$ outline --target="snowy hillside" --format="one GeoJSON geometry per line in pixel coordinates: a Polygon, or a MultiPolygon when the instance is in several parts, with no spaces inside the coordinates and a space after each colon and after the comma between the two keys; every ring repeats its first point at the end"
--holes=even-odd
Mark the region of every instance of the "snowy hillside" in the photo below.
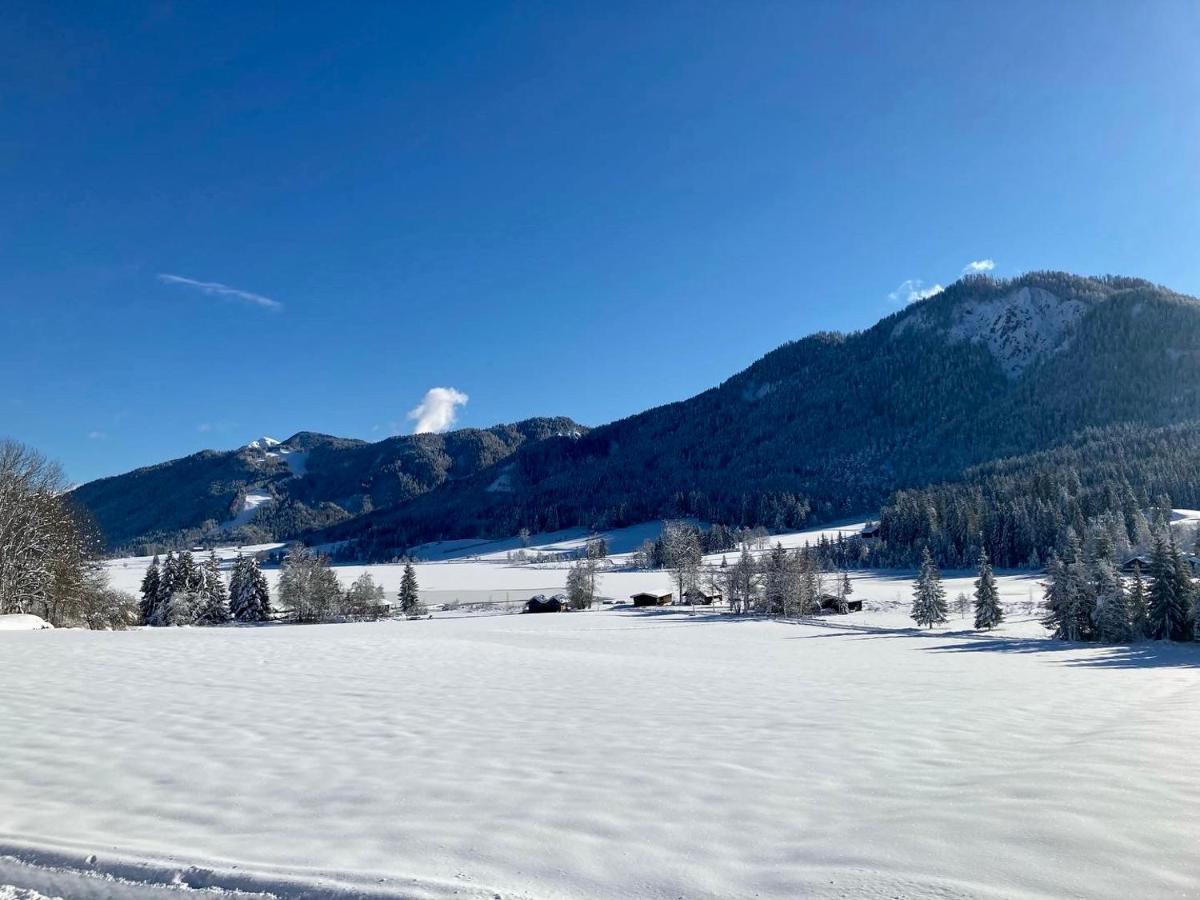
{"type": "MultiPolygon", "coordinates": [[[[984,345],[1009,378],[1014,378],[1038,358],[1062,349],[1068,342],[1073,327],[1088,309],[1088,304],[1077,298],[1062,298],[1037,285],[1024,285],[1009,293],[968,298],[950,309],[950,321],[944,332],[952,342],[967,342],[984,345]]],[[[897,337],[913,329],[926,330],[939,327],[935,306],[919,306],[895,325],[891,333],[897,337]]]]}

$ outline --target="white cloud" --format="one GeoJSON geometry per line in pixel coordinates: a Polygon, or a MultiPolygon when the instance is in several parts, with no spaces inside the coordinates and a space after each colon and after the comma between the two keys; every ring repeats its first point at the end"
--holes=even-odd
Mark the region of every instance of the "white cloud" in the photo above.
{"type": "Polygon", "coordinates": [[[284,304],[276,300],[251,292],[238,289],[216,282],[205,282],[171,274],[158,274],[158,280],[163,283],[191,287],[206,295],[237,299],[273,311],[280,311],[284,308],[284,304]]]}
{"type": "Polygon", "coordinates": [[[910,303],[920,300],[926,299],[942,292],[945,288],[939,283],[926,288],[923,279],[908,279],[903,282],[893,291],[888,294],[888,299],[895,303],[910,303]]]}
{"type": "Polygon", "coordinates": [[[439,433],[445,431],[456,423],[459,407],[465,405],[469,399],[468,395],[452,387],[435,387],[427,391],[421,403],[407,414],[407,419],[416,420],[415,433],[439,433]]]}
{"type": "Polygon", "coordinates": [[[991,271],[995,268],[995,261],[989,258],[985,259],[979,260],[969,262],[962,270],[962,274],[976,274],[991,271]]]}
{"type": "Polygon", "coordinates": [[[92,430],[87,435],[88,438],[92,440],[103,440],[107,439],[108,435],[106,432],[99,430],[92,430]]]}

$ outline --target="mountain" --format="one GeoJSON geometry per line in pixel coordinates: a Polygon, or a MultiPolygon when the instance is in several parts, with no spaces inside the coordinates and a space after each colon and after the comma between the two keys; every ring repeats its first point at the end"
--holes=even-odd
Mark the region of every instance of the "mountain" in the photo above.
{"type": "Polygon", "coordinates": [[[528,445],[493,467],[402,504],[312,533],[313,541],[354,539],[370,555],[436,538],[511,534],[523,526],[535,531],[574,524],[610,526],[675,515],[781,529],[856,513],[874,513],[895,490],[961,479],[968,468],[989,461],[1061,445],[1082,429],[1120,424],[1154,427],[1200,418],[1200,302],[1142,280],[1119,277],[1090,278],[1046,271],[1004,281],[975,275],[853,334],[822,333],[785,344],[710,391],[594,429],[576,441],[528,445]]]}
{"type": "Polygon", "coordinates": [[[92,514],[109,548],[144,550],[216,538],[248,542],[290,538],[319,527],[353,518],[380,506],[397,506],[450,481],[484,471],[526,444],[555,437],[572,438],[588,430],[567,418],[537,418],[491,428],[393,437],[374,443],[300,431],[283,442],[266,436],[232,451],[205,450],[183,458],[84,484],[73,491],[73,498],[92,514]]]}
{"type": "MultiPolygon", "coordinates": [[[[348,541],[365,556],[386,556],[430,539],[511,535],[523,527],[535,532],[573,525],[604,527],[682,515],[733,525],[762,525],[779,530],[855,514],[875,515],[898,491],[966,481],[985,463],[1072,445],[1089,429],[1115,427],[1144,430],[1200,420],[1200,302],[1140,279],[1039,272],[1007,280],[972,275],[858,333],[820,333],[784,344],[709,391],[590,430],[559,419],[479,431],[397,438],[375,444],[300,434],[276,446],[197,456],[84,486],[75,495],[97,515],[112,545],[150,537],[188,539],[205,519],[227,523],[241,513],[261,535],[302,537],[310,543],[348,541]]],[[[1180,482],[1158,474],[1141,479],[1147,485],[1180,482]]],[[[954,553],[968,553],[970,539],[958,536],[954,553]]],[[[905,515],[907,534],[932,533],[913,526],[905,515]]]]}

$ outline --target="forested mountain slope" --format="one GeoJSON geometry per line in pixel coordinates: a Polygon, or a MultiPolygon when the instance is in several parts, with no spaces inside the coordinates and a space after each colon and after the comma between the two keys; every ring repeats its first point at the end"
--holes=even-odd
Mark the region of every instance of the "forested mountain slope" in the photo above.
{"type": "Polygon", "coordinates": [[[233,451],[205,450],[187,457],[82,485],[72,493],[75,500],[92,513],[109,548],[149,548],[212,539],[254,541],[290,538],[314,528],[349,519],[377,507],[401,504],[454,479],[470,476],[497,463],[528,442],[586,433],[586,429],[564,417],[534,419],[485,429],[464,429],[444,434],[423,434],[393,437],[374,443],[301,431],[281,443],[265,437],[233,451]]]}
{"type": "Polygon", "coordinates": [[[511,534],[520,527],[538,530],[570,525],[620,525],[666,515],[692,515],[712,521],[783,528],[878,508],[894,490],[958,479],[969,466],[1062,444],[1081,429],[1124,423],[1155,427],[1200,418],[1200,303],[1138,279],[1033,273],[1011,281],[972,276],[855,334],[819,334],[784,345],[712,390],[593,430],[577,441],[528,445],[498,465],[397,506],[313,534],[313,540],[356,539],[370,555],[437,537],[511,534]]]}

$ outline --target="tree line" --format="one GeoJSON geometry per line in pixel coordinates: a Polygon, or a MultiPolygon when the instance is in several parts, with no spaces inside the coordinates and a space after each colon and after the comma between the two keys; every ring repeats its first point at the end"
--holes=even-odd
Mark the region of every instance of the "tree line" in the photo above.
{"type": "MultiPolygon", "coordinates": [[[[219,625],[233,621],[247,623],[275,621],[281,613],[273,607],[267,581],[255,556],[239,555],[234,563],[227,588],[214,552],[199,564],[189,551],[169,552],[163,562],[155,555],[141,584],[140,623],[148,626],[219,625]]],[[[281,564],[277,600],[288,620],[303,623],[381,619],[391,613],[382,586],[376,584],[370,572],[364,572],[344,591],[327,557],[298,546],[290,550],[281,564]]],[[[400,614],[410,618],[425,614],[420,602],[415,569],[409,564],[405,565],[397,603],[400,614]]]]}

